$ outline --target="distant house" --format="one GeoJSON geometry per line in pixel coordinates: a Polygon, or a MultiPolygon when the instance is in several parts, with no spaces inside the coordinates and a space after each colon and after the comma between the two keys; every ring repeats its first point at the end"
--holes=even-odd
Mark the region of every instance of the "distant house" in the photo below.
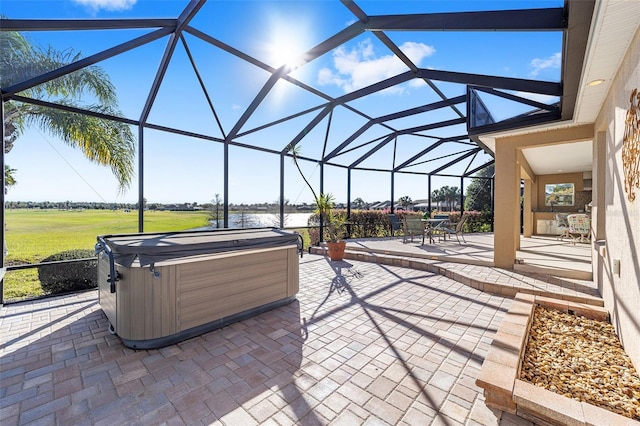
{"type": "Polygon", "coordinates": [[[390,209],[391,207],[391,202],[389,201],[383,201],[385,202],[380,202],[372,204],[370,207],[370,209],[375,210],[381,210],[390,209]]]}
{"type": "Polygon", "coordinates": [[[414,212],[415,211],[422,211],[424,212],[428,210],[430,211],[435,208],[436,208],[437,204],[432,203],[431,205],[427,202],[419,202],[421,203],[414,204],[412,208],[414,212]]]}
{"type": "Polygon", "coordinates": [[[427,210],[431,211],[438,208],[438,203],[433,201],[429,205],[429,200],[427,199],[418,199],[414,201],[414,204],[412,208],[413,211],[419,211],[426,212],[427,210]]]}

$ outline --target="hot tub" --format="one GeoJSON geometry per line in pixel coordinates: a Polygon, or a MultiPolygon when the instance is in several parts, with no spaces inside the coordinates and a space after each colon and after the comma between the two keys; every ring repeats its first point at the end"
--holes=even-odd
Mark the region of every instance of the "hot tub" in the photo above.
{"type": "Polygon", "coordinates": [[[276,229],[246,229],[165,233],[149,233],[99,236],[97,245],[99,302],[110,323],[110,331],[118,335],[126,346],[138,349],[163,347],[292,302],[299,288],[299,268],[298,253],[301,253],[298,234],[276,229]]]}

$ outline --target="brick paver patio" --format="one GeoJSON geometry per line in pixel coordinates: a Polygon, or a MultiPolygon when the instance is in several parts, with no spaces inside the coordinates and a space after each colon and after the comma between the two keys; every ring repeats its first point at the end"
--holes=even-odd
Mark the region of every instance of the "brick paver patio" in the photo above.
{"type": "Polygon", "coordinates": [[[301,289],[296,303],[175,345],[156,350],[130,350],[107,331],[107,321],[98,304],[96,291],[2,307],[0,319],[0,422],[3,426],[17,424],[91,424],[106,425],[129,424],[319,425],[398,424],[405,425],[528,424],[520,419],[487,409],[475,380],[492,338],[512,300],[491,295],[429,272],[354,261],[330,262],[322,256],[306,255],[300,262],[301,289]]]}

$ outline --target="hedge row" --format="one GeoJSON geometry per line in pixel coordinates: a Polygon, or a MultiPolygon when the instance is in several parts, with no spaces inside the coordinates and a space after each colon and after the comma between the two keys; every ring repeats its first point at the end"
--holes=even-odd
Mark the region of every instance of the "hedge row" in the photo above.
{"type": "Polygon", "coordinates": [[[93,258],[89,260],[67,263],[44,265],[38,266],[38,276],[43,290],[49,294],[57,294],[89,289],[97,287],[97,261],[93,250],[71,250],[54,254],[42,260],[42,262],[50,262],[88,258],[93,258]]]}
{"type": "MultiPolygon", "coordinates": [[[[352,210],[351,215],[348,221],[350,225],[346,228],[350,231],[350,238],[369,238],[390,236],[391,225],[389,217],[390,210],[352,210]]],[[[465,225],[465,232],[469,233],[486,232],[491,232],[492,214],[489,212],[468,211],[464,213],[469,216],[465,225]]],[[[319,218],[317,214],[313,214],[308,221],[308,226],[313,227],[308,231],[311,238],[311,243],[316,246],[319,242],[319,218]]],[[[421,212],[399,211],[395,211],[395,214],[401,222],[404,216],[422,217],[429,217],[421,212]]],[[[452,222],[457,222],[460,218],[460,212],[449,212],[433,211],[430,216],[447,214],[452,222]]],[[[334,209],[331,216],[346,216],[346,210],[334,209]]]]}
{"type": "MultiPolygon", "coordinates": [[[[473,233],[492,232],[492,225],[493,217],[491,212],[465,211],[465,214],[469,216],[464,226],[464,232],[469,233],[473,233]]],[[[439,214],[445,214],[449,215],[449,220],[453,222],[459,222],[461,215],[459,211],[455,212],[444,212],[434,211],[431,215],[439,214]]]]}

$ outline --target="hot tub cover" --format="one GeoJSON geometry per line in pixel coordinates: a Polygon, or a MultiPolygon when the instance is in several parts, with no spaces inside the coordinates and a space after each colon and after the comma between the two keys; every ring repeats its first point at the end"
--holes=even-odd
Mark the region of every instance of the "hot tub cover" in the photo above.
{"type": "Polygon", "coordinates": [[[191,256],[252,248],[263,248],[284,246],[298,243],[298,234],[274,228],[262,228],[258,229],[219,230],[163,233],[146,233],[98,236],[97,251],[104,242],[112,252],[115,262],[130,268],[137,258],[141,266],[148,266],[163,261],[191,256]]]}

